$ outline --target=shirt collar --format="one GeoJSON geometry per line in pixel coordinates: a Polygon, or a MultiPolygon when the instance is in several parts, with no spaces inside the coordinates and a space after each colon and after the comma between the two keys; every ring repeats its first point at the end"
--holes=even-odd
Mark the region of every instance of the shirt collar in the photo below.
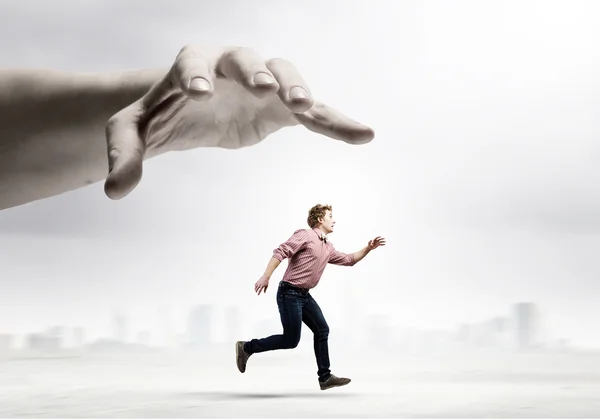
{"type": "Polygon", "coordinates": [[[313,230],[321,240],[326,241],[327,239],[327,235],[320,230],[316,228],[313,228],[313,230]]]}

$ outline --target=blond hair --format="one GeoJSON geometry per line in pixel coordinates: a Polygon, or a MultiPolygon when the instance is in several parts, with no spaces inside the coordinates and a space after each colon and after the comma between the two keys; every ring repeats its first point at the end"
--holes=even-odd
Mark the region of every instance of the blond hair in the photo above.
{"type": "Polygon", "coordinates": [[[328,205],[317,204],[310,209],[308,213],[307,221],[308,225],[312,228],[316,227],[319,223],[319,219],[325,217],[327,210],[332,211],[332,206],[328,205]]]}

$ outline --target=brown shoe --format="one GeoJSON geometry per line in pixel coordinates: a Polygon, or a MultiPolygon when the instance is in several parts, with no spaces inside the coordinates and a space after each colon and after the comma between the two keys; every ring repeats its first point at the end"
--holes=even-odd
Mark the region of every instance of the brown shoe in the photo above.
{"type": "Polygon", "coordinates": [[[246,369],[246,367],[247,361],[250,356],[250,354],[246,353],[244,350],[244,345],[245,341],[237,341],[236,344],[236,358],[238,370],[242,373],[244,373],[246,369]]]}
{"type": "Polygon", "coordinates": [[[327,380],[323,382],[319,380],[319,383],[321,390],[326,390],[334,387],[338,387],[346,385],[350,383],[352,379],[346,378],[336,377],[336,376],[332,374],[327,380]]]}

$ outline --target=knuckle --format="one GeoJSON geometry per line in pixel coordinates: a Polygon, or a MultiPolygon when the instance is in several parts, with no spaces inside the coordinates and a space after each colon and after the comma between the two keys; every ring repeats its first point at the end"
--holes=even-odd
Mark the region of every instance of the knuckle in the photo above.
{"type": "Polygon", "coordinates": [[[220,62],[223,63],[236,63],[240,61],[240,57],[241,53],[239,52],[243,49],[240,47],[232,47],[223,52],[220,58],[220,62]]]}
{"type": "Polygon", "coordinates": [[[194,53],[196,49],[193,45],[189,44],[185,45],[179,50],[178,57],[192,54],[194,53]]]}
{"type": "Polygon", "coordinates": [[[107,136],[110,136],[120,124],[121,122],[121,117],[117,114],[109,118],[105,126],[105,131],[107,136]]]}
{"type": "Polygon", "coordinates": [[[242,68],[247,71],[255,71],[260,70],[264,71],[265,67],[265,61],[257,52],[250,48],[244,47],[233,47],[227,49],[221,56],[221,60],[226,63],[230,63],[237,67],[242,68]]]}
{"type": "Polygon", "coordinates": [[[181,87],[187,87],[191,79],[195,75],[204,75],[204,72],[201,71],[201,66],[197,65],[197,59],[194,57],[185,57],[177,60],[174,64],[173,68],[174,72],[172,82],[179,83],[181,87]]]}
{"type": "Polygon", "coordinates": [[[266,63],[267,67],[271,68],[280,69],[295,69],[295,66],[288,60],[278,57],[274,57],[266,61],[266,63]]]}
{"type": "Polygon", "coordinates": [[[186,70],[189,66],[190,61],[194,60],[194,61],[198,58],[195,56],[188,55],[178,56],[173,65],[173,66],[179,75],[180,74],[186,70]]]}
{"type": "Polygon", "coordinates": [[[229,48],[224,52],[224,55],[235,58],[238,58],[242,56],[252,55],[256,55],[256,52],[252,49],[247,47],[237,46],[233,46],[229,48]]]}
{"type": "Polygon", "coordinates": [[[289,63],[289,61],[279,57],[275,57],[268,59],[266,62],[267,65],[278,65],[284,63],[289,63]]]}
{"type": "Polygon", "coordinates": [[[118,157],[119,157],[120,153],[119,149],[115,146],[113,146],[108,150],[108,154],[110,158],[115,159],[118,157]]]}

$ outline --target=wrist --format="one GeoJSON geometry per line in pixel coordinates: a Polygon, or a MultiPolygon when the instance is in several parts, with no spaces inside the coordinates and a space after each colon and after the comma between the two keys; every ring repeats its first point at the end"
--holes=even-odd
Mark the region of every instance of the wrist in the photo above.
{"type": "Polygon", "coordinates": [[[102,74],[104,84],[111,94],[122,94],[127,97],[130,103],[144,96],[150,89],[154,85],[160,81],[164,77],[168,70],[164,69],[145,69],[141,70],[132,70],[115,73],[102,74]]]}

